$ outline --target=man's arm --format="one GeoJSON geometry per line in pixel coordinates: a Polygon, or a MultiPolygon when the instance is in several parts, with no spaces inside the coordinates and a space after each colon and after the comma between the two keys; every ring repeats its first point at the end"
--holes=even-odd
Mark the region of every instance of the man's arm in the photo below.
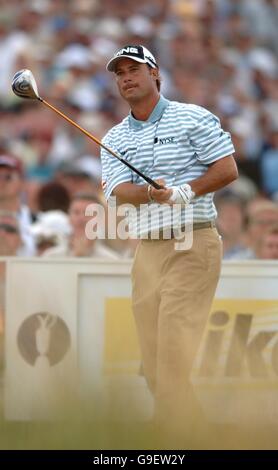
{"type": "MultiPolygon", "coordinates": [[[[236,164],[232,154],[211,164],[208,169],[206,173],[200,177],[192,181],[187,183],[195,194],[195,196],[200,196],[220,189],[235,180],[238,176],[238,172],[236,164]]],[[[170,188],[166,190],[156,190],[155,188],[151,188],[151,195],[153,199],[157,202],[162,203],[167,203],[169,198],[172,194],[172,190],[170,188]]]]}
{"type": "MultiPolygon", "coordinates": [[[[232,155],[231,155],[218,160],[210,165],[206,173],[200,177],[188,183],[197,197],[220,189],[238,178],[238,170],[234,159],[232,155]]],[[[114,188],[113,193],[117,198],[118,204],[129,203],[136,205],[134,206],[149,202],[148,191],[148,185],[136,185],[128,182],[126,183],[121,183],[114,188]]],[[[168,188],[157,190],[152,187],[151,190],[151,196],[157,203],[166,203],[172,194],[172,190],[168,188]]],[[[157,180],[158,184],[164,185],[164,180],[157,180]]]]}
{"type": "Polygon", "coordinates": [[[139,206],[140,204],[149,203],[148,190],[148,185],[138,185],[128,182],[124,182],[126,183],[121,183],[115,187],[113,191],[113,195],[117,197],[117,204],[124,204],[129,203],[135,206],[139,206]]]}
{"type": "Polygon", "coordinates": [[[210,192],[214,192],[224,187],[233,181],[238,178],[238,172],[234,157],[231,155],[220,159],[210,165],[207,171],[204,175],[199,178],[188,183],[191,187],[196,196],[200,196],[210,192]]]}

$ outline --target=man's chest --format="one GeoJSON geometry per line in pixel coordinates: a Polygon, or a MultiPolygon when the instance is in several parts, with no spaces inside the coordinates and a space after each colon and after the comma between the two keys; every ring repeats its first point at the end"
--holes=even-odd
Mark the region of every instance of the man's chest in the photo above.
{"type": "Polygon", "coordinates": [[[130,129],[125,132],[125,136],[121,141],[119,148],[121,156],[139,168],[150,168],[159,170],[163,170],[170,174],[181,170],[187,167],[194,157],[194,152],[191,147],[189,137],[186,132],[182,132],[173,125],[163,125],[163,123],[146,125],[139,129],[130,129]]]}

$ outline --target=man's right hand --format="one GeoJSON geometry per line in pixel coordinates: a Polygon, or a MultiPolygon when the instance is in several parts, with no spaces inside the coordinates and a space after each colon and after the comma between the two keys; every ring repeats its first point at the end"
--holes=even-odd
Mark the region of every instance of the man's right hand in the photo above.
{"type": "Polygon", "coordinates": [[[155,182],[164,187],[162,188],[164,189],[155,189],[152,185],[149,191],[149,193],[153,201],[160,204],[167,203],[172,194],[172,189],[170,188],[165,187],[165,180],[161,179],[155,180],[155,182]]]}

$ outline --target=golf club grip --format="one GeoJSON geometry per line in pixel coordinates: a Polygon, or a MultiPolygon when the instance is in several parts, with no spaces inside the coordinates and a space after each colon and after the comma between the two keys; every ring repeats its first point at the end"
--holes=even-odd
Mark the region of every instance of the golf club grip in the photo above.
{"type": "Polygon", "coordinates": [[[62,117],[67,121],[78,129],[88,137],[115,157],[128,167],[134,172],[136,173],[156,189],[163,189],[163,187],[147,176],[142,173],[136,168],[128,162],[122,158],[113,151],[104,145],[100,140],[95,137],[90,133],[80,126],[74,121],[72,120],[52,105],[40,97],[38,97],[39,101],[40,101],[62,117]]]}

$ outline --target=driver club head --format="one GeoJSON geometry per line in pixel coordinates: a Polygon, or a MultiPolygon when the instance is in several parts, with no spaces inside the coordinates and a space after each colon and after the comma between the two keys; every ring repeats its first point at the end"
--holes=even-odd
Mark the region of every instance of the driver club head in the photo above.
{"type": "Polygon", "coordinates": [[[14,93],[18,96],[22,98],[33,99],[40,99],[36,82],[33,75],[31,71],[27,69],[23,69],[17,72],[16,72],[12,80],[12,89],[14,93]]]}

